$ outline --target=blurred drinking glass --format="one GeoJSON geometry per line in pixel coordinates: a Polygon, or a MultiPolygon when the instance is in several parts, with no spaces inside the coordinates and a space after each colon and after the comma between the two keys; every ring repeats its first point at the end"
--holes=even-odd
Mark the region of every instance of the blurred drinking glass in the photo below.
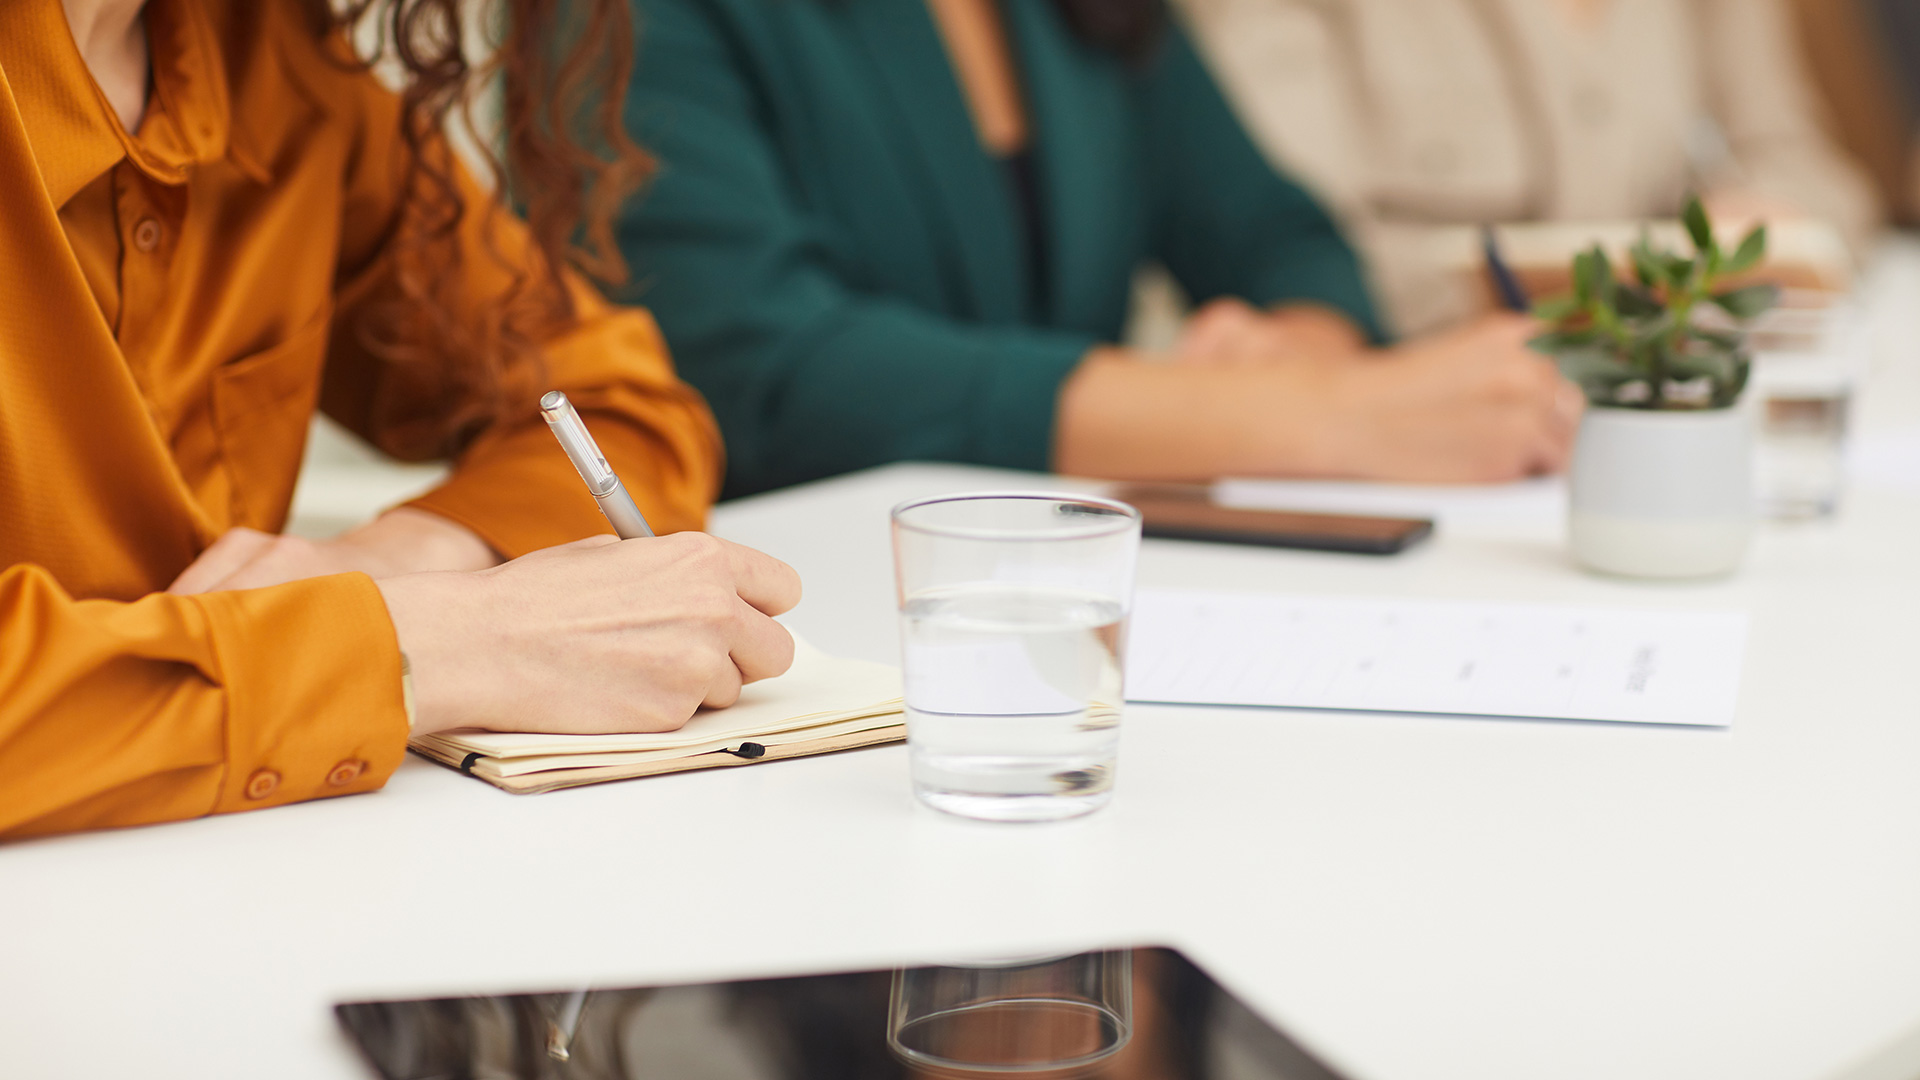
{"type": "Polygon", "coordinates": [[[891,513],[897,589],[901,617],[909,750],[915,795],[932,807],[961,816],[1000,821],[1046,821],[1088,813],[1111,801],[1122,707],[1123,650],[1141,531],[1139,513],[1121,502],[1071,495],[985,493],[906,502],[891,513]]]}
{"type": "Polygon", "coordinates": [[[900,969],[894,973],[888,1016],[888,1044],[894,1053],[926,1074],[945,1076],[1025,1074],[1077,1075],[1117,1053],[1129,1042],[1132,1030],[1132,953],[1127,949],[960,966],[900,969]]]}
{"type": "Polygon", "coordinates": [[[1761,511],[1776,519],[1797,520],[1824,517],[1835,513],[1844,483],[1844,453],[1852,391],[1865,365],[1869,342],[1864,322],[1856,310],[1843,304],[1824,307],[1794,307],[1789,293],[1788,304],[1762,318],[1750,331],[1749,342],[1755,353],[1754,386],[1759,405],[1756,472],[1761,511]]]}

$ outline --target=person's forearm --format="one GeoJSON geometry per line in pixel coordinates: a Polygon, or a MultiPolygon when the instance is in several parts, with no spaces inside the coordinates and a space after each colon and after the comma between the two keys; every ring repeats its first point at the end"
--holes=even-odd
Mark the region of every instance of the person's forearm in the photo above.
{"type": "Polygon", "coordinates": [[[386,512],[372,522],[341,535],[336,541],[364,554],[384,572],[372,572],[376,578],[431,571],[475,571],[498,565],[502,560],[476,533],[460,524],[429,511],[400,506],[386,512]]]}
{"type": "Polygon", "coordinates": [[[1095,348],[1060,390],[1054,468],[1063,473],[1134,480],[1201,481],[1228,475],[1326,475],[1339,470],[1340,451],[1332,445],[1338,426],[1329,419],[1338,373],[1314,366],[1205,368],[1144,362],[1123,348],[1095,348]]]}
{"type": "Polygon", "coordinates": [[[1205,481],[1227,476],[1345,477],[1416,482],[1497,482],[1562,468],[1581,414],[1582,394],[1526,343],[1539,328],[1529,319],[1505,314],[1395,349],[1358,354],[1344,362],[1208,365],[1147,363],[1123,349],[1095,348],[1067,379],[1056,399],[1054,466],[1061,472],[1128,480],[1205,481]]]}

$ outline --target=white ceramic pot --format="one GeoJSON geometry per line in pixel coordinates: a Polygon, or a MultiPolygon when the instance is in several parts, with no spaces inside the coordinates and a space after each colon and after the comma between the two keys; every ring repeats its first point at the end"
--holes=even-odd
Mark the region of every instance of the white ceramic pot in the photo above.
{"type": "Polygon", "coordinates": [[[1656,411],[1603,407],[1588,409],[1578,434],[1570,474],[1570,541],[1574,558],[1588,568],[1607,573],[1645,578],[1687,578],[1730,574],[1743,560],[1752,534],[1754,517],[1752,418],[1746,406],[1710,410],[1656,411]]]}

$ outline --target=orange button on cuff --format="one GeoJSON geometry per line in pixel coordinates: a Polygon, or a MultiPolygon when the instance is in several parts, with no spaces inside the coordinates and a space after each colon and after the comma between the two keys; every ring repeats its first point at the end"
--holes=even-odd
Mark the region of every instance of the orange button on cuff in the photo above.
{"type": "Polygon", "coordinates": [[[281,781],[280,774],[267,768],[255,771],[248,780],[244,793],[249,800],[263,800],[276,791],[281,781]]]}
{"type": "Polygon", "coordinates": [[[346,786],[359,779],[366,769],[366,762],[358,760],[349,760],[337,764],[327,776],[326,782],[329,786],[337,788],[346,786]]]}

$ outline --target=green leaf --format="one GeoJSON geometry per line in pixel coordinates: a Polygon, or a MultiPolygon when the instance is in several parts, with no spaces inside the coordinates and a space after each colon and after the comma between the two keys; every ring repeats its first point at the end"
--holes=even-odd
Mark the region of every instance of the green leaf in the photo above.
{"type": "Polygon", "coordinates": [[[1615,404],[1616,390],[1620,385],[1643,377],[1606,348],[1595,346],[1584,349],[1575,349],[1555,355],[1556,363],[1563,376],[1582,388],[1589,401],[1599,404],[1615,404]]]}
{"type": "Polygon", "coordinates": [[[1666,309],[1651,292],[1646,289],[1631,285],[1619,285],[1616,291],[1615,304],[1622,317],[1635,318],[1658,315],[1666,309]]]}
{"type": "Polygon", "coordinates": [[[1722,268],[1722,272],[1729,275],[1743,273],[1759,264],[1766,251],[1768,239],[1767,227],[1764,223],[1757,226],[1745,236],[1734,254],[1722,268]]]}
{"type": "Polygon", "coordinates": [[[1570,353],[1594,348],[1602,344],[1602,338],[1599,332],[1593,329],[1571,330],[1557,330],[1536,336],[1528,342],[1529,347],[1539,352],[1556,357],[1570,353]]]}
{"type": "Polygon", "coordinates": [[[1761,284],[1734,290],[1712,296],[1711,301],[1737,319],[1752,319],[1772,308],[1778,300],[1779,287],[1771,284],[1761,284]]]}
{"type": "Polygon", "coordinates": [[[1673,312],[1661,308],[1653,317],[1636,320],[1633,329],[1635,347],[1644,346],[1659,340],[1670,332],[1674,324],[1673,312]]]}
{"type": "Polygon", "coordinates": [[[1713,330],[1695,326],[1689,328],[1688,333],[1691,338],[1708,345],[1716,351],[1730,353],[1739,350],[1743,343],[1743,337],[1737,333],[1713,330]]]}
{"type": "Polygon", "coordinates": [[[1586,309],[1592,304],[1595,294],[1595,270],[1590,252],[1582,251],[1575,256],[1572,267],[1575,304],[1582,309],[1586,309]]]}
{"type": "Polygon", "coordinates": [[[1664,265],[1659,255],[1653,251],[1648,233],[1644,229],[1635,244],[1629,249],[1637,279],[1643,287],[1650,289],[1657,288],[1664,282],[1664,265]]]}
{"type": "Polygon", "coordinates": [[[1684,225],[1698,252],[1703,256],[1715,249],[1712,227],[1702,201],[1697,195],[1689,196],[1683,215],[1684,225]]]}
{"type": "Polygon", "coordinates": [[[1743,351],[1734,354],[1734,370],[1731,378],[1719,388],[1714,404],[1719,407],[1727,407],[1735,403],[1748,384],[1751,375],[1752,359],[1750,354],[1743,351]]]}
{"type": "Polygon", "coordinates": [[[1580,312],[1582,307],[1574,296],[1562,296],[1540,301],[1532,309],[1533,318],[1547,322],[1560,322],[1580,312]]]}
{"type": "Polygon", "coordinates": [[[1593,271],[1595,275],[1593,283],[1595,297],[1607,308],[1614,308],[1617,290],[1617,283],[1609,257],[1597,243],[1591,250],[1593,271]]]}

